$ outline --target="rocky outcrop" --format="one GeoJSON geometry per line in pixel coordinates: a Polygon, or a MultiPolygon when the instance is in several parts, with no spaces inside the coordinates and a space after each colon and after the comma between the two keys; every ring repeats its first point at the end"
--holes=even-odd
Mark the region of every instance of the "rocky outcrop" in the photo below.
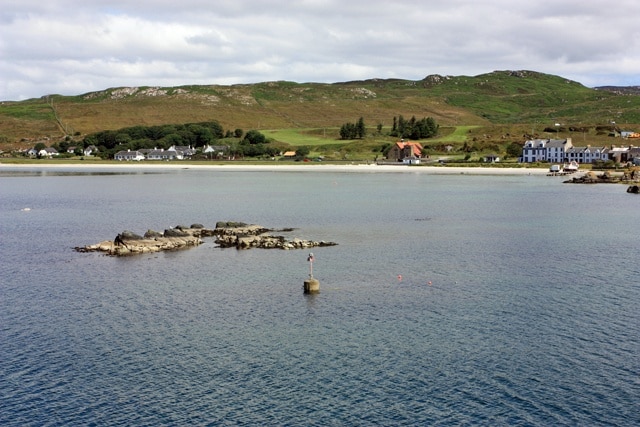
{"type": "Polygon", "coordinates": [[[590,171],[582,175],[574,177],[570,180],[565,181],[565,183],[591,184],[606,183],[621,183],[621,177],[616,175],[610,174],[612,172],[606,171],[601,174],[597,175],[595,171],[590,171]]]}
{"type": "MultiPolygon", "coordinates": [[[[189,227],[179,225],[161,232],[149,230],[142,236],[130,231],[124,231],[116,236],[113,241],[105,241],[92,245],[74,248],[79,252],[102,252],[108,255],[121,256],[181,249],[196,246],[203,243],[202,237],[215,237],[215,243],[224,248],[248,249],[252,248],[275,249],[299,249],[338,245],[332,242],[305,240],[295,238],[289,241],[282,236],[275,236],[268,233],[275,231],[261,226],[237,222],[218,222],[215,229],[209,229],[200,224],[194,224],[189,227]]],[[[290,228],[279,231],[288,232],[294,230],[290,228]]]]}
{"type": "Polygon", "coordinates": [[[599,175],[595,171],[590,171],[580,176],[574,177],[570,180],[565,181],[565,183],[590,184],[599,184],[603,183],[608,184],[626,184],[630,185],[627,189],[628,193],[638,193],[638,183],[640,180],[640,169],[636,167],[619,172],[615,172],[605,171],[599,175]]]}
{"type": "Polygon", "coordinates": [[[92,245],[74,248],[79,252],[103,252],[109,255],[120,256],[139,254],[181,249],[196,246],[202,243],[201,237],[209,235],[213,235],[213,230],[208,230],[204,228],[179,226],[174,228],[168,229],[162,233],[152,230],[148,230],[143,237],[131,231],[124,231],[116,236],[113,241],[105,241],[92,245]]]}
{"type": "MultiPolygon", "coordinates": [[[[219,246],[224,248],[233,247],[240,249],[260,248],[267,249],[281,249],[288,250],[337,245],[337,243],[332,242],[305,240],[295,238],[289,241],[282,236],[278,236],[267,234],[274,231],[258,225],[249,225],[242,223],[226,223],[220,222],[216,224],[215,234],[216,236],[216,242],[219,246]]],[[[291,231],[294,229],[286,229],[281,231],[291,231]]]]}
{"type": "Polygon", "coordinates": [[[640,193],[640,186],[636,185],[632,185],[627,188],[627,193],[638,194],[640,193]]]}

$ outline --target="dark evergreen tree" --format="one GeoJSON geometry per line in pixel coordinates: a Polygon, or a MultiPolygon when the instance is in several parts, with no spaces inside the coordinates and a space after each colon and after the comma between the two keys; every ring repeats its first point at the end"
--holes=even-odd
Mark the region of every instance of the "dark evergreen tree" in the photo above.
{"type": "Polygon", "coordinates": [[[340,131],[340,135],[341,139],[345,140],[350,139],[363,138],[366,134],[366,128],[364,123],[364,119],[362,117],[355,123],[346,123],[341,126],[340,131]]]}
{"type": "Polygon", "coordinates": [[[357,137],[361,139],[365,137],[366,133],[366,129],[363,117],[360,117],[357,122],[356,125],[356,133],[357,137]]]}

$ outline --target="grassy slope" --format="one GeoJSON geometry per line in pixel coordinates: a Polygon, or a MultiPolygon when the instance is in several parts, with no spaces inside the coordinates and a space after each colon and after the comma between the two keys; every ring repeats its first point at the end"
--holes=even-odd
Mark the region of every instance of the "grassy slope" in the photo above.
{"type": "Polygon", "coordinates": [[[575,135],[565,132],[561,137],[574,136],[574,144],[582,142],[597,145],[607,140],[596,134],[594,126],[608,123],[613,120],[634,129],[633,124],[640,124],[640,97],[615,95],[609,92],[593,90],[563,78],[534,72],[510,72],[500,71],[473,77],[464,76],[450,77],[431,76],[419,81],[380,79],[330,84],[279,82],[225,86],[187,86],[172,88],[140,88],[131,95],[117,88],[73,97],[56,96],[19,102],[5,102],[0,105],[0,149],[31,146],[31,141],[19,143],[20,138],[62,137],[64,133],[81,135],[107,129],[115,129],[137,125],[152,125],[217,120],[226,129],[259,129],[275,140],[294,146],[307,145],[318,151],[340,153],[373,152],[391,138],[375,134],[374,128],[381,123],[387,130],[395,116],[422,118],[432,116],[442,127],[441,136],[427,144],[472,142],[478,145],[478,150],[492,149],[501,144],[520,141],[527,135],[550,136],[542,133],[543,128],[558,122],[565,125],[592,126],[588,133],[575,135]],[[345,122],[354,122],[362,116],[370,130],[366,140],[348,143],[338,140],[338,129],[345,122]],[[55,101],[53,109],[46,99],[55,101]],[[55,121],[54,108],[59,118],[59,123],[55,121]]]}

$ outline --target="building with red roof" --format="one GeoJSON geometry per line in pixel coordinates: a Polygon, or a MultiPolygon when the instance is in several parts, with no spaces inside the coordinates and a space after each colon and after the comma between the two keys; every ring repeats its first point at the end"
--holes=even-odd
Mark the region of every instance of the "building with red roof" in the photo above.
{"type": "Polygon", "coordinates": [[[392,146],[387,155],[387,159],[389,160],[408,163],[415,159],[415,163],[419,163],[419,160],[422,156],[422,152],[423,148],[421,144],[417,142],[410,142],[402,140],[397,142],[392,146]]]}

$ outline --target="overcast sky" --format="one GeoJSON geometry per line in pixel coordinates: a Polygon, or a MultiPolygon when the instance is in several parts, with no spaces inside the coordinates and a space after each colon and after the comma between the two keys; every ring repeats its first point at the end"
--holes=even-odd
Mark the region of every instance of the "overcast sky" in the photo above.
{"type": "Polygon", "coordinates": [[[418,80],[431,74],[472,76],[497,70],[532,70],[563,76],[590,87],[605,85],[640,85],[640,0],[565,0],[391,0],[309,0],[293,1],[259,0],[3,0],[0,9],[0,100],[19,100],[51,94],[75,95],[120,86],[173,86],[189,84],[235,84],[280,80],[329,83],[372,78],[395,78],[418,80]]]}

